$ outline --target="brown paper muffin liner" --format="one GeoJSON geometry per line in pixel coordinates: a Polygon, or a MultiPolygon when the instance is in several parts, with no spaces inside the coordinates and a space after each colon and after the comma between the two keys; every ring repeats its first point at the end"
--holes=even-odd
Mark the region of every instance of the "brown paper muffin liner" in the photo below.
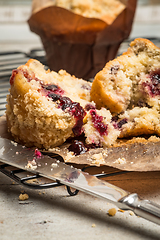
{"type": "Polygon", "coordinates": [[[60,7],[53,6],[52,1],[42,0],[44,1],[34,1],[33,10],[32,14],[28,21],[29,26],[31,31],[39,35],[43,44],[46,54],[47,61],[50,69],[56,71],[63,69],[77,77],[86,79],[93,78],[97,72],[101,70],[108,61],[114,59],[121,43],[129,36],[131,30],[136,7],[136,0],[129,0],[121,1],[125,4],[125,8],[110,25],[106,22],[100,19],[83,17],[68,10],[60,7]]]}

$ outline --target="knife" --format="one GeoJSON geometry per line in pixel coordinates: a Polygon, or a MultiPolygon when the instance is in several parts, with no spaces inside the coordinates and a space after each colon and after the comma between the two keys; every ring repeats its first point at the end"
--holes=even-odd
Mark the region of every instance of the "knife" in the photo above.
{"type": "Polygon", "coordinates": [[[27,148],[13,141],[0,137],[0,159],[3,163],[8,164],[15,167],[26,170],[33,173],[38,174],[44,177],[58,182],[67,186],[72,187],[77,190],[105,199],[109,202],[115,204],[119,208],[123,210],[131,210],[138,216],[146,219],[160,225],[160,205],[154,203],[148,200],[141,200],[136,193],[131,193],[109,183],[103,180],[98,179],[97,177],[89,174],[71,166],[64,163],[54,158],[49,157],[48,155],[44,155],[36,149],[31,148],[27,148]]]}

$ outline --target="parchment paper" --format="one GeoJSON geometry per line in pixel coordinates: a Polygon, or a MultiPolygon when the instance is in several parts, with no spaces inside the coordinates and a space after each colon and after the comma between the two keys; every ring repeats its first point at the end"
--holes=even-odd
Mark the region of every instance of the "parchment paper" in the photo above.
{"type": "MultiPolygon", "coordinates": [[[[67,148],[71,144],[69,143],[64,144],[58,148],[50,149],[49,153],[55,153],[61,155],[66,163],[70,163],[78,165],[99,166],[97,167],[103,166],[107,166],[127,171],[137,171],[141,172],[152,171],[160,171],[160,138],[154,136],[150,136],[149,140],[144,138],[134,138],[130,140],[125,140],[118,143],[114,146],[106,149],[101,148],[95,149],[91,149],[90,151],[78,156],[73,156],[71,151],[70,153],[67,148]]],[[[7,126],[6,117],[0,117],[0,136],[5,138],[12,139],[11,135],[7,131],[7,126]]]]}

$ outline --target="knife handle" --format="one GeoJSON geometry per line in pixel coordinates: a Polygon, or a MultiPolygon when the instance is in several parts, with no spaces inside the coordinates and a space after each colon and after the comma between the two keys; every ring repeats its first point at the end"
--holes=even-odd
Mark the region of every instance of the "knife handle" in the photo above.
{"type": "Polygon", "coordinates": [[[122,207],[123,210],[131,210],[137,215],[140,217],[144,218],[157,224],[160,225],[160,205],[154,203],[148,200],[140,200],[137,194],[135,193],[136,194],[131,194],[124,198],[119,201],[124,204],[125,204],[125,206],[124,208],[122,207]]]}

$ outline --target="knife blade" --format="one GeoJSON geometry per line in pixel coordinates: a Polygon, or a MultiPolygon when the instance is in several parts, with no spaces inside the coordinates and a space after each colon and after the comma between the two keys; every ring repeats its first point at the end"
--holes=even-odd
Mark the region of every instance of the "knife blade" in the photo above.
{"type": "Polygon", "coordinates": [[[91,195],[105,199],[109,202],[115,204],[119,208],[123,210],[131,210],[137,215],[148,220],[160,225],[160,205],[159,205],[147,200],[141,200],[136,193],[129,194],[131,193],[111,184],[106,181],[98,179],[98,178],[72,166],[66,164],[60,161],[55,158],[52,158],[46,155],[41,154],[37,149],[28,148],[13,141],[0,137],[0,159],[2,162],[18,168],[26,170],[33,173],[38,174],[44,177],[52,180],[57,181],[65,185],[81,191],[91,195]]]}

